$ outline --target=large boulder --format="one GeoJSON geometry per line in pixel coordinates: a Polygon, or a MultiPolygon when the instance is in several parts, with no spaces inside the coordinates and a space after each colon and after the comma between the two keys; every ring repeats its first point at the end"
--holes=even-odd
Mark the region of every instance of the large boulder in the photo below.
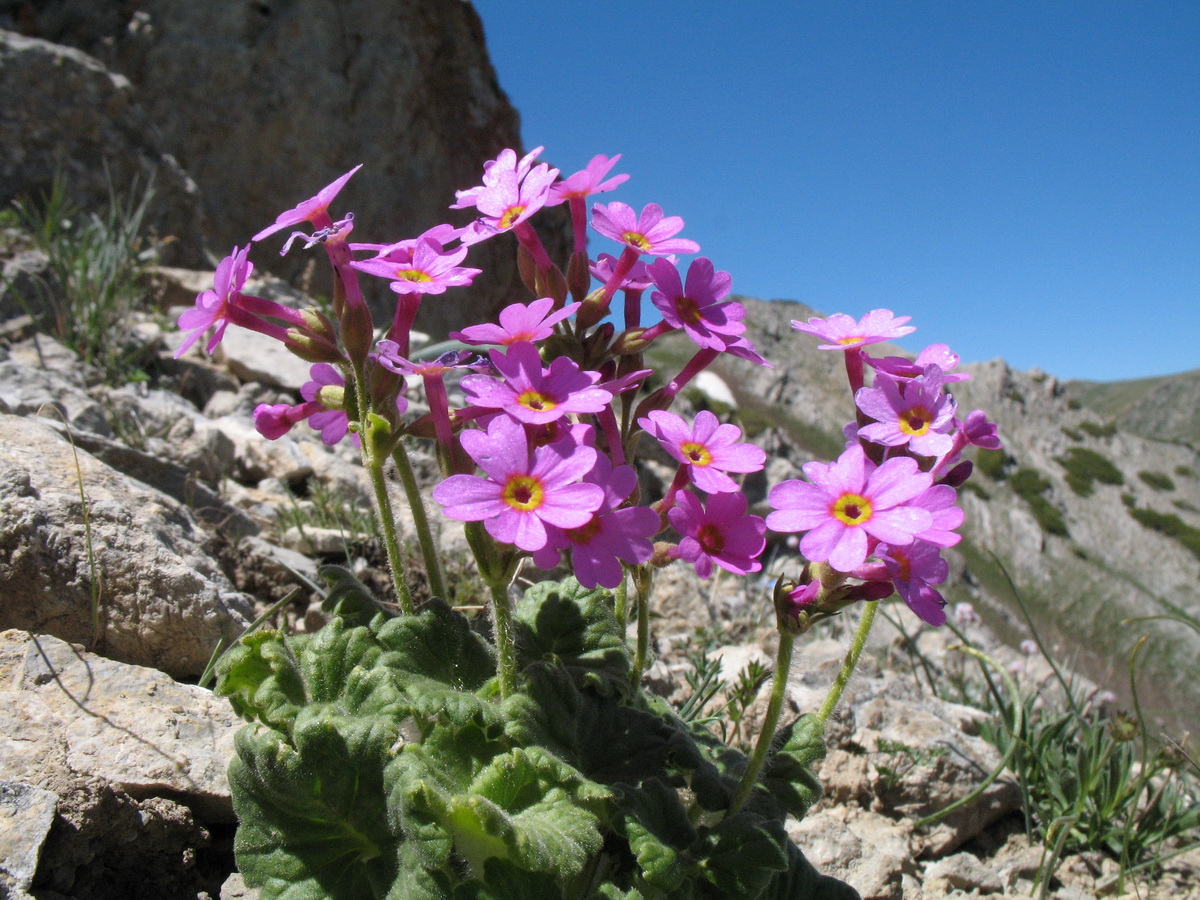
{"type": "Polygon", "coordinates": [[[250,599],[236,590],[202,546],[200,527],[188,509],[173,499],[114,470],[83,450],[75,452],[65,437],[35,420],[0,414],[0,627],[50,633],[63,639],[95,646],[110,658],[159,668],[177,677],[192,677],[202,672],[219,640],[234,640],[254,618],[250,599]]]}
{"type": "Polygon", "coordinates": [[[70,201],[88,210],[102,209],[110,200],[110,187],[120,193],[144,188],[152,182],[154,192],[144,223],[162,239],[165,259],[180,265],[203,265],[203,218],[197,189],[175,158],[163,150],[151,118],[139,107],[135,90],[127,78],[112,72],[96,59],[76,49],[0,30],[0,145],[6,149],[0,157],[0,206],[20,196],[35,201],[39,194],[48,193],[56,175],[64,177],[70,201]]]}
{"type": "MultiPolygon", "coordinates": [[[[353,210],[357,218],[355,236],[364,241],[393,241],[413,236],[442,221],[467,222],[469,212],[448,210],[456,191],[480,183],[483,163],[505,147],[520,147],[519,118],[500,87],[486,51],[481,21],[470,3],[427,0],[385,3],[374,0],[263,0],[255,3],[215,4],[176,0],[146,0],[132,5],[119,0],[63,0],[29,17],[23,25],[44,37],[92,51],[134,83],[150,118],[162,129],[165,143],[200,186],[212,221],[211,235],[221,253],[243,243],[286,210],[357,164],[365,164],[340,195],[334,212],[353,210]]],[[[486,283],[424,304],[418,326],[436,335],[493,314],[503,303],[524,297],[515,266],[515,243],[508,235],[475,248],[468,263],[489,273],[486,283]]],[[[292,280],[302,273],[310,257],[295,251],[283,260],[270,251],[255,255],[255,261],[292,280]]],[[[567,250],[567,216],[556,209],[548,217],[558,224],[547,237],[552,256],[567,250]]],[[[319,259],[312,291],[330,295],[324,261],[319,259]]],[[[373,294],[381,306],[391,292],[373,284],[373,294]]]]}

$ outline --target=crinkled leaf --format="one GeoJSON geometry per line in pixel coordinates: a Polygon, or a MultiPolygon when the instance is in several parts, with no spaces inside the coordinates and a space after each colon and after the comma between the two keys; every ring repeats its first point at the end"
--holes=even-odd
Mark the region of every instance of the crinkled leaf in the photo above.
{"type": "MultiPolygon", "coordinates": [[[[383,767],[387,757],[387,724],[366,724],[314,713],[296,722],[293,747],[279,731],[243,727],[236,737],[237,756],[230,765],[230,778],[240,824],[235,845],[239,866],[249,886],[262,886],[264,900],[287,896],[296,900],[322,897],[348,900],[385,896],[400,876],[400,831],[381,810],[383,767]]],[[[441,840],[443,853],[449,851],[449,841],[441,840]]]]}
{"type": "Polygon", "coordinates": [[[700,873],[727,896],[742,898],[757,898],[776,873],[786,871],[789,863],[786,848],[789,842],[781,822],[765,818],[752,812],[743,811],[724,819],[703,835],[698,855],[702,858],[700,873]]]}
{"type": "Polygon", "coordinates": [[[367,625],[377,615],[389,615],[386,609],[374,596],[373,592],[356,577],[351,571],[341,566],[333,565],[323,565],[318,571],[318,575],[329,586],[322,603],[322,609],[326,612],[343,619],[352,625],[367,625]]]}
{"type": "Polygon", "coordinates": [[[625,640],[612,611],[613,598],[607,589],[584,589],[572,576],[560,582],[546,581],[530,587],[517,605],[514,616],[514,628],[519,658],[524,666],[537,662],[563,666],[584,683],[606,691],[628,692],[630,664],[625,640]]]}
{"type": "Polygon", "coordinates": [[[627,785],[620,786],[618,804],[620,813],[614,825],[623,833],[640,868],[642,877],[648,885],[663,891],[674,891],[682,885],[690,870],[692,861],[686,851],[696,839],[696,833],[680,801],[676,790],[659,779],[650,779],[635,788],[627,785]]]}
{"type": "Polygon", "coordinates": [[[457,887],[453,895],[453,900],[564,900],[564,895],[556,877],[547,873],[525,871],[506,861],[494,858],[487,861],[481,878],[471,880],[457,887]]]}
{"type": "Polygon", "coordinates": [[[297,711],[309,701],[300,664],[292,645],[277,631],[260,631],[243,638],[218,661],[216,693],[229,699],[235,711],[248,721],[256,721],[288,733],[297,711]]]}
{"type": "Polygon", "coordinates": [[[826,755],[823,726],[815,716],[805,715],[780,733],[781,745],[770,758],[764,772],[762,785],[775,801],[782,805],[783,810],[801,820],[820,798],[823,788],[813,769],[826,755]]]}
{"type": "Polygon", "coordinates": [[[596,891],[587,900],[646,900],[646,896],[637,889],[632,889],[628,891],[624,891],[611,883],[605,883],[600,885],[596,891]]]}
{"type": "Polygon", "coordinates": [[[576,876],[602,844],[599,815],[610,792],[582,777],[578,772],[537,748],[500,753],[481,769],[468,788],[454,793],[447,771],[429,772],[432,777],[423,777],[416,767],[405,774],[407,806],[436,820],[453,836],[455,848],[471,865],[474,872],[482,872],[488,858],[507,859],[522,870],[548,872],[564,879],[576,876]]]}
{"type": "Polygon", "coordinates": [[[492,648],[484,639],[472,631],[467,618],[437,598],[426,603],[419,614],[389,619],[378,631],[378,641],[388,652],[388,664],[464,691],[476,691],[496,673],[492,648]]]}

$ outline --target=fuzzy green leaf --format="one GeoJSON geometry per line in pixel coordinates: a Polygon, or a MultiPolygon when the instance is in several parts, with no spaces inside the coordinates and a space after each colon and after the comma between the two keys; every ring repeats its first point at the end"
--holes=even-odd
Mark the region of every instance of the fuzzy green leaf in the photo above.
{"type": "Polygon", "coordinates": [[[309,701],[299,661],[289,644],[278,631],[259,631],[244,638],[231,648],[218,663],[217,693],[228,698],[235,711],[246,720],[260,722],[270,727],[288,732],[299,709],[309,701]]]}
{"type": "Polygon", "coordinates": [[[388,651],[388,664],[463,691],[477,691],[496,671],[493,649],[485,640],[471,630],[469,620],[437,598],[427,602],[418,615],[390,619],[379,628],[377,638],[381,647],[388,651]]]}
{"type": "Polygon", "coordinates": [[[621,814],[616,825],[628,842],[646,883],[656,889],[670,892],[680,887],[688,875],[692,862],[686,851],[696,841],[696,833],[680,801],[676,790],[658,779],[650,779],[637,787],[621,786],[618,804],[621,814]]]}
{"type": "MultiPolygon", "coordinates": [[[[235,845],[239,865],[248,885],[263,887],[263,900],[286,897],[292,900],[388,898],[401,870],[400,829],[379,811],[383,792],[382,775],[391,729],[387,722],[366,723],[342,718],[326,711],[308,714],[296,722],[293,747],[280,733],[266,729],[243,728],[236,737],[237,756],[230,765],[230,777],[240,824],[235,845]]],[[[430,860],[449,852],[449,841],[433,839],[439,846],[424,849],[430,860]]],[[[410,843],[407,857],[420,845],[410,843]]]]}
{"type": "Polygon", "coordinates": [[[630,664],[625,640],[612,611],[612,595],[605,589],[584,589],[572,576],[560,582],[546,581],[530,587],[517,605],[514,615],[514,628],[519,657],[523,665],[540,662],[551,665],[561,665],[587,685],[609,692],[628,693],[630,664]]]}
{"type": "Polygon", "coordinates": [[[702,857],[700,873],[727,896],[743,898],[757,898],[776,873],[786,871],[789,863],[786,848],[789,842],[780,821],[765,818],[749,811],[743,811],[723,820],[703,835],[698,856],[702,857]]]}
{"type": "Polygon", "coordinates": [[[783,806],[785,811],[801,820],[821,796],[822,786],[814,771],[815,766],[826,756],[823,725],[814,715],[804,715],[789,727],[781,730],[779,738],[781,745],[768,761],[761,783],[774,800],[783,806]]]}

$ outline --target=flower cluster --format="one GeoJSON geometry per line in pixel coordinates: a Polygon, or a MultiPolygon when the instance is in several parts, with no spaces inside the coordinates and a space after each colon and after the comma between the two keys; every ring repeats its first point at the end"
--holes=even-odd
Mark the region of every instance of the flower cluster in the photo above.
{"type": "MultiPolygon", "coordinates": [[[[913,363],[898,357],[871,358],[863,348],[912,332],[907,319],[880,308],[857,321],[844,314],[792,323],[793,328],[826,341],[819,348],[843,352],[858,415],[846,428],[847,447],[835,463],[810,462],[801,468],[807,480],[787,480],[772,488],[767,526],[779,532],[804,532],[799,551],[811,563],[825,564],[834,575],[825,574],[825,603],[834,605],[844,597],[887,595],[893,587],[915,613],[933,626],[945,623],[945,601],[935,587],[945,581],[949,570],[939,551],[960,541],[956,530],[964,521],[954,488],[968,478],[972,463],[960,461],[961,451],[969,444],[992,448],[1000,446],[994,429],[979,410],[969,414],[968,425],[956,417],[957,407],[945,385],[968,377],[952,371],[959,359],[942,344],[926,348],[913,363]],[[867,366],[875,372],[873,386],[863,384],[867,366]]],[[[791,601],[810,609],[818,597],[802,584],[791,601]]]]}
{"type": "Polygon", "coordinates": [[[180,320],[184,352],[211,328],[210,353],[230,322],[268,334],[314,364],[300,404],[262,405],[254,415],[259,431],[274,440],[305,420],[330,444],[352,434],[368,467],[376,467],[408,437],[432,437],[445,476],[432,495],[447,517],[483,528],[492,543],[472,542],[474,551],[502,559],[480,560],[481,573],[509,577],[523,558],[544,569],[556,568],[566,553],[581,584],[616,589],[628,573],[683,560],[706,578],[718,567],[740,575],[760,572],[769,533],[801,533],[802,573],[787,594],[785,618],[793,622],[896,591],[923,620],[937,625],[946,619],[938,586],[948,573],[939,551],[956,543],[963,516],[954,490],[970,473],[960,456],[965,446],[998,447],[995,429],[978,410],[962,420],[947,387],[964,378],[949,347],[933,344],[915,359],[870,356],[864,348],[914,330],[887,310],[874,310],[859,320],[843,314],[792,325],[844,355],[857,416],[846,428],[847,449],[836,461],[803,465],[805,480],[787,480],[771,488],[766,518],[751,513],[739,479],[765,468],[766,453],[708,410],[687,418],[668,410],[686,383],[725,354],[769,366],[746,338],[745,307],[730,298],[732,277],[701,256],[680,273],[677,256],[698,253],[700,245],[680,235],[685,223],[651,202],[638,212],[618,200],[586,209],[587,197],[619,187],[628,175],[609,175],[620,157],[596,156],[584,169],[565,178],[539,158],[540,148],[521,157],[507,149],[485,165],[482,184],[459,192],[452,209],[474,209],[476,219],[463,228],[440,224],[415,238],[387,243],[349,243],[353,215],[334,220],[329,208],[358,167],[276,219],[255,241],[306,223],[314,230],[293,232],[283,247],[323,245],[336,272],[335,323],[315,310],[296,311],[242,292],[252,271],[247,244],[220,263],[211,289],[180,320]],[[424,298],[471,284],[481,270],[464,265],[473,245],[507,231],[516,236],[531,300],[504,307],[496,322],[465,326],[450,337],[479,351],[452,350],[430,360],[414,357],[409,336],[424,298]],[[644,351],[672,331],[695,345],[690,359],[651,394],[642,393],[644,351]],[[574,234],[573,253],[565,271],[551,260],[530,222],[539,209],[569,203],[574,234]],[[654,504],[643,503],[635,456],[655,444],[678,465],[673,480],[654,504]],[[397,296],[390,322],[379,340],[356,278],[361,274],[384,279],[397,296]],[[406,393],[420,381],[429,414],[406,420],[406,393]],[[589,231],[616,244],[617,254],[588,255],[589,231]],[[661,321],[641,325],[645,292],[661,321]],[[454,374],[463,400],[453,408],[445,379],[454,374]],[[623,310],[611,309],[618,291],[624,296],[623,310]]]}

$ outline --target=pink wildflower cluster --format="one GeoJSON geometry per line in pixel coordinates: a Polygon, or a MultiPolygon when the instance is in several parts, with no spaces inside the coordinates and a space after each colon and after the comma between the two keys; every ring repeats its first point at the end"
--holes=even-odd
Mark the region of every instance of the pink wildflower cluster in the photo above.
{"type": "Polygon", "coordinates": [[[779,532],[804,532],[799,549],[805,558],[863,582],[854,589],[861,594],[865,585],[890,584],[921,619],[937,626],[945,622],[944,600],[935,587],[945,581],[949,570],[939,551],[958,543],[963,516],[954,488],[969,477],[971,463],[959,460],[967,444],[994,449],[1000,445],[994,429],[979,410],[968,415],[968,425],[956,417],[957,406],[944,386],[968,377],[952,371],[959,359],[943,345],[930,346],[913,362],[897,357],[871,358],[861,349],[911,332],[906,319],[883,309],[871,311],[859,321],[843,314],[793,323],[793,328],[826,341],[819,348],[843,351],[859,417],[845,428],[849,442],[846,451],[834,463],[809,462],[801,468],[808,481],[787,480],[770,490],[767,526],[779,532]],[[864,386],[864,371],[869,366],[875,373],[873,386],[864,386]]]}
{"type": "Polygon", "coordinates": [[[212,353],[230,322],[269,335],[312,364],[298,404],[262,404],[253,416],[261,434],[275,440],[305,421],[330,445],[350,434],[374,467],[406,437],[431,438],[444,476],[432,496],[450,519],[481,525],[510,571],[524,557],[545,570],[559,566],[565,553],[583,585],[616,588],[629,570],[683,560],[706,578],[718,568],[741,575],[760,572],[769,532],[799,533],[805,572],[786,602],[793,611],[823,609],[856,599],[878,599],[896,590],[923,620],[937,624],[945,619],[939,586],[947,576],[940,550],[956,543],[963,516],[955,489],[970,473],[960,456],[966,446],[999,447],[994,426],[977,410],[962,420],[947,387],[967,376],[954,371],[959,359],[944,345],[931,345],[915,359],[870,356],[864,348],[908,333],[907,319],[879,309],[858,320],[842,314],[792,325],[843,353],[856,407],[846,450],[836,461],[806,463],[803,480],[788,480],[770,489],[767,518],[752,513],[740,481],[765,469],[766,453],[708,410],[687,418],[668,410],[685,385],[723,356],[769,366],[747,339],[744,305],[729,299],[733,279],[704,256],[679,271],[678,258],[701,249],[682,235],[684,221],[651,202],[639,212],[619,201],[587,207],[588,198],[618,188],[629,176],[611,173],[620,157],[598,155],[582,170],[562,179],[536,150],[522,156],[507,149],[485,165],[481,184],[459,192],[452,208],[475,211],[465,228],[443,223],[404,241],[350,243],[353,214],[335,220],[331,208],[357,166],[256,234],[254,242],[293,228],[283,248],[322,246],[337,274],[332,319],[314,309],[297,310],[245,293],[253,271],[248,244],[219,263],[210,289],[180,318],[182,354],[211,330],[206,349],[212,353]],[[472,246],[506,231],[515,235],[530,299],[504,307],[495,323],[472,324],[449,335],[462,346],[425,359],[409,343],[423,301],[471,284],[481,270],[466,265],[472,246]],[[693,348],[690,358],[655,391],[644,393],[643,351],[671,332],[681,332],[693,348]],[[568,203],[574,232],[573,253],[564,269],[551,259],[530,222],[542,207],[568,203]],[[645,505],[633,455],[653,443],[677,465],[673,480],[657,503],[645,505]],[[384,279],[396,298],[380,339],[357,280],[362,275],[384,279]],[[428,413],[408,417],[408,393],[420,383],[428,413]],[[614,253],[589,254],[589,234],[615,243],[614,253]],[[648,327],[640,323],[645,292],[661,319],[648,327]],[[610,308],[619,291],[624,309],[610,308]]]}

